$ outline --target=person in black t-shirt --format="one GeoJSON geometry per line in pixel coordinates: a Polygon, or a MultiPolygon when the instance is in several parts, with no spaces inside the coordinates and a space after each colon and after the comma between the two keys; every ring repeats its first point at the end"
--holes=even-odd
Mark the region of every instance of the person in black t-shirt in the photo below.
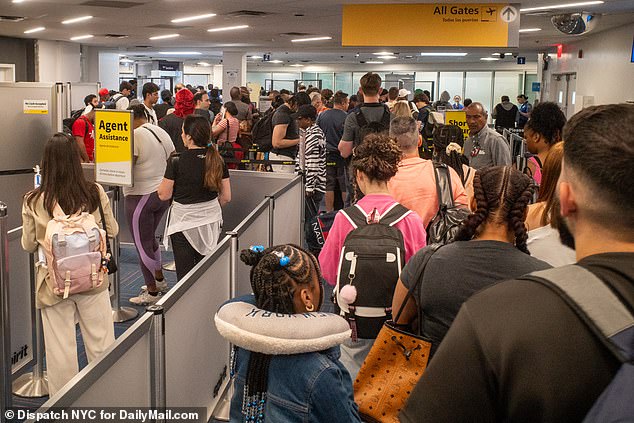
{"type": "Polygon", "coordinates": [[[208,145],[211,135],[211,128],[207,119],[201,116],[191,115],[185,118],[182,129],[182,140],[187,150],[172,156],[168,162],[164,177],[158,189],[159,198],[163,200],[173,199],[165,234],[169,237],[173,248],[178,280],[182,279],[203,257],[211,252],[217,243],[221,229],[222,217],[221,206],[231,201],[231,190],[228,169],[214,145],[208,145]]]}
{"type": "MultiPolygon", "coordinates": [[[[291,115],[298,110],[299,106],[311,103],[310,99],[306,93],[299,93],[289,99],[281,106],[276,109],[272,118],[273,131],[272,136],[272,144],[273,148],[269,154],[269,160],[285,160],[294,161],[297,155],[299,139],[299,128],[297,122],[291,115]]],[[[288,165],[272,164],[272,170],[278,172],[293,173],[295,168],[294,164],[288,165]]]]}

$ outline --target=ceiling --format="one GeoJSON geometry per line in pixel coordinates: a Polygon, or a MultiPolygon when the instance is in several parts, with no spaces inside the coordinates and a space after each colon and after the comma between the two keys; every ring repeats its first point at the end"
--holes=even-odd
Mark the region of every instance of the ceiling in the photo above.
{"type": "MultiPolygon", "coordinates": [[[[343,4],[366,3],[387,3],[379,0],[215,0],[25,0],[17,4],[3,0],[1,15],[24,17],[20,22],[0,20],[0,35],[14,37],[69,41],[71,37],[93,33],[93,38],[76,42],[116,51],[135,59],[162,57],[160,51],[195,51],[203,54],[195,56],[187,55],[171,59],[218,63],[224,50],[247,52],[250,56],[271,53],[271,59],[282,59],[285,64],[355,64],[372,59],[376,48],[341,47],[341,12],[343,4]],[[207,13],[217,13],[215,17],[178,24],[170,23],[172,19],[207,13]],[[312,36],[331,36],[332,40],[296,44],[291,39],[312,36]],[[236,25],[249,25],[248,29],[210,33],[206,29],[236,25]],[[90,14],[94,19],[64,26],[60,21],[90,14]],[[148,38],[177,32],[180,37],[154,41],[148,38]],[[263,12],[265,16],[247,16],[238,12],[245,10],[263,12]],[[43,26],[46,30],[28,35],[23,34],[25,30],[43,26]],[[105,34],[121,35],[125,37],[117,38],[105,34]]],[[[380,47],[380,51],[398,52],[397,58],[388,63],[432,63],[476,61],[498,51],[526,55],[529,61],[535,60],[537,52],[548,50],[553,44],[569,42],[581,38],[562,35],[550,24],[550,17],[554,12],[521,14],[521,28],[543,28],[540,32],[520,34],[520,47],[515,49],[448,49],[452,51],[469,51],[468,57],[460,58],[424,58],[419,55],[423,48],[380,47]]],[[[606,0],[604,4],[584,7],[583,10],[603,15],[593,33],[634,22],[634,0],[606,0]]],[[[388,31],[391,25],[410,25],[413,31],[424,31],[424,22],[390,22],[389,17],[378,17],[373,24],[378,31],[388,31]]],[[[521,2],[522,7],[537,7],[581,0],[532,0],[521,2]]],[[[569,9],[559,9],[557,13],[582,11],[577,7],[569,9]]],[[[497,3],[493,1],[460,1],[460,3],[497,3]]],[[[402,1],[402,3],[438,3],[431,1],[402,1]]]]}

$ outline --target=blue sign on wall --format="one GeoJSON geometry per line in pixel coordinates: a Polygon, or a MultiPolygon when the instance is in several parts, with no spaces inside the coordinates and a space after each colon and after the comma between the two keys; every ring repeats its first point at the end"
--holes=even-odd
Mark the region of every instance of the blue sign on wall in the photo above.
{"type": "Polygon", "coordinates": [[[539,82],[532,82],[532,92],[539,92],[540,90],[541,83],[539,82]]]}
{"type": "Polygon", "coordinates": [[[522,65],[526,64],[526,57],[520,57],[522,56],[518,57],[517,58],[517,63],[518,65],[522,65]]]}

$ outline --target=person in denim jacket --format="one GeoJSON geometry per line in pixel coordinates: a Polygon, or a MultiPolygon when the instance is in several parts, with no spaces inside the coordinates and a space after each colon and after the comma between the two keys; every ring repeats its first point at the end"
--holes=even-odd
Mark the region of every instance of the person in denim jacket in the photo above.
{"type": "Polygon", "coordinates": [[[232,422],[315,422],[342,423],[361,422],[354,399],[350,375],[340,361],[339,345],[351,335],[346,321],[337,315],[319,312],[323,299],[320,271],[316,257],[296,245],[283,245],[265,249],[257,245],[241,252],[241,260],[251,266],[251,284],[254,294],[232,300],[222,305],[215,318],[216,326],[221,334],[236,346],[232,358],[232,373],[235,385],[230,414],[232,422]]]}

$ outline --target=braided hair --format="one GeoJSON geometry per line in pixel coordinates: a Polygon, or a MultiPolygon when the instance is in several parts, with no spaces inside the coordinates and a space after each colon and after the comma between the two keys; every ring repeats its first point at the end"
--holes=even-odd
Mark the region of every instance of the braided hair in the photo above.
{"type": "Polygon", "coordinates": [[[487,223],[507,224],[508,230],[514,232],[516,248],[525,253],[530,254],[526,244],[528,237],[526,227],[524,222],[526,209],[532,197],[536,187],[530,177],[510,166],[496,166],[478,170],[475,174],[473,184],[476,207],[475,211],[463,222],[455,239],[461,241],[471,240],[482,231],[482,226],[487,223]]]}
{"type": "MultiPolygon", "coordinates": [[[[250,274],[251,286],[255,295],[257,307],[270,312],[279,313],[294,313],[293,303],[295,290],[304,287],[309,287],[315,278],[321,283],[322,276],[318,262],[314,255],[300,247],[293,244],[275,246],[267,249],[259,248],[246,249],[241,251],[240,258],[245,264],[252,266],[250,274]]],[[[263,422],[268,380],[268,372],[271,356],[263,353],[251,352],[249,360],[243,396],[242,412],[245,417],[245,421],[263,422]]],[[[320,305],[324,298],[319,298],[320,305]]]]}

